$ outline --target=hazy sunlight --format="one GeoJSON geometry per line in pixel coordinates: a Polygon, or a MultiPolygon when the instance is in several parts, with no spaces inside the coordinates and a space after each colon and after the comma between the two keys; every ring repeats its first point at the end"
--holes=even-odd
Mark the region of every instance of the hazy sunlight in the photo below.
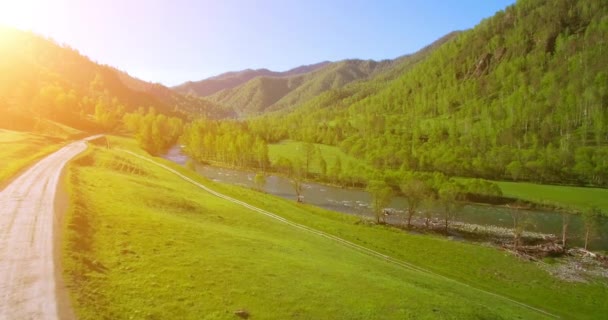
{"type": "Polygon", "coordinates": [[[41,20],[48,19],[47,17],[52,16],[58,8],[56,4],[54,11],[49,4],[49,1],[39,0],[3,0],[0,4],[0,25],[10,26],[22,29],[33,29],[38,25],[41,20]]]}
{"type": "Polygon", "coordinates": [[[606,319],[608,311],[608,9],[608,0],[463,0],[447,4],[445,0],[370,1],[326,0],[0,0],[0,319],[385,319],[606,319]]]}

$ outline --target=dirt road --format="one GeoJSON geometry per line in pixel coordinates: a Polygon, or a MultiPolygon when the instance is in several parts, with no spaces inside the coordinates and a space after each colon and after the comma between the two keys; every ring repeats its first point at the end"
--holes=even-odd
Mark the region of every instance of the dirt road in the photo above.
{"type": "Polygon", "coordinates": [[[86,141],[78,141],[70,144],[40,161],[21,175],[0,192],[0,319],[59,319],[59,314],[56,272],[54,257],[55,235],[57,217],[54,208],[58,185],[63,169],[68,161],[87,148],[86,141]]]}

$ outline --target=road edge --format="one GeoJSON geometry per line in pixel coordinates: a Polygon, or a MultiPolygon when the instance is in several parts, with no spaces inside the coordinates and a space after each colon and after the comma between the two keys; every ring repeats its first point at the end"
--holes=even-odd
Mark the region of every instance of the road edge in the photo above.
{"type": "Polygon", "coordinates": [[[56,301],[58,319],[73,320],[77,320],[76,316],[72,307],[70,296],[63,274],[63,265],[62,261],[63,253],[63,244],[65,239],[64,234],[64,225],[67,211],[69,208],[69,196],[67,190],[67,170],[69,163],[73,158],[65,164],[61,170],[59,180],[56,186],[56,194],[53,205],[54,209],[53,242],[53,255],[56,301]]]}

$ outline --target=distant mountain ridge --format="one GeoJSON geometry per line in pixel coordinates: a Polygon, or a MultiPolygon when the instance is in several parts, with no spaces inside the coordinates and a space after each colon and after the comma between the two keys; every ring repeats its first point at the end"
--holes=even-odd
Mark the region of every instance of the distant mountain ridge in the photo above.
{"type": "MultiPolygon", "coordinates": [[[[284,77],[259,76],[231,89],[225,89],[207,97],[210,100],[229,109],[241,118],[246,118],[260,115],[270,112],[289,110],[300,106],[326,92],[339,89],[348,85],[377,78],[381,81],[386,81],[400,76],[409,70],[411,65],[421,60],[429,53],[448,41],[456,37],[460,32],[456,31],[448,34],[415,53],[381,61],[352,59],[322,64],[321,68],[308,72],[284,77]]],[[[297,72],[303,68],[296,68],[297,72]]]]}
{"type": "Polygon", "coordinates": [[[379,62],[371,60],[358,60],[352,59],[326,64],[321,68],[311,72],[282,77],[264,76],[257,77],[236,87],[220,91],[208,97],[212,101],[232,109],[242,118],[261,114],[270,111],[274,111],[290,107],[312,98],[326,90],[339,88],[351,82],[366,79],[391,67],[394,61],[388,60],[379,62]]]}
{"type": "Polygon", "coordinates": [[[231,89],[255,78],[263,76],[268,77],[288,77],[315,71],[325,66],[331,62],[325,61],[319,63],[301,66],[282,72],[278,72],[265,69],[247,69],[240,71],[227,72],[219,75],[198,81],[190,81],[174,87],[172,89],[177,92],[184,94],[188,94],[203,97],[208,96],[225,89],[231,89]]]}

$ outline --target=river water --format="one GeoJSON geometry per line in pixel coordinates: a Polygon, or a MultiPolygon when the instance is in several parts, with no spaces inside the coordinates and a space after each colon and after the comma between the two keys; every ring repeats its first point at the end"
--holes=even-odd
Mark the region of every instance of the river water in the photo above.
{"type": "MultiPolygon", "coordinates": [[[[371,199],[369,194],[363,190],[357,189],[347,189],[315,183],[304,183],[304,203],[311,204],[326,209],[343,213],[367,216],[374,216],[370,205],[371,199]]],[[[508,207],[474,204],[467,204],[459,209],[455,219],[460,222],[488,226],[495,226],[509,228],[513,228],[513,215],[516,211],[508,207]]],[[[519,214],[525,220],[525,230],[547,234],[557,235],[561,240],[562,220],[562,215],[556,212],[533,210],[518,210],[519,214]]],[[[248,187],[254,187],[253,179],[256,173],[244,170],[229,169],[197,164],[196,169],[199,174],[213,181],[248,187]]],[[[264,192],[288,199],[296,199],[295,191],[288,179],[280,176],[270,175],[264,188],[264,192]]],[[[582,219],[578,216],[571,216],[569,228],[569,245],[583,246],[583,226],[582,219]]],[[[590,250],[608,250],[608,224],[605,224],[598,233],[590,241],[590,250]]],[[[168,151],[164,158],[183,165],[189,158],[181,152],[180,146],[175,146],[168,151]]],[[[389,207],[399,210],[404,209],[408,201],[403,197],[394,197],[389,207]]]]}

